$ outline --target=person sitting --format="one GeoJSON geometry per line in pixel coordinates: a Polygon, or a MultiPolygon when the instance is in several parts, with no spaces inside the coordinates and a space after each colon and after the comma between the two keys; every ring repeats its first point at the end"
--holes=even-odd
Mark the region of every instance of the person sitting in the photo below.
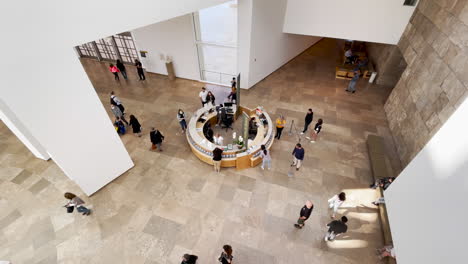
{"type": "Polygon", "coordinates": [[[207,139],[211,142],[213,142],[213,137],[214,133],[210,125],[208,124],[205,135],[207,139]]]}
{"type": "Polygon", "coordinates": [[[255,118],[256,117],[252,117],[249,122],[249,135],[256,135],[257,133],[257,124],[255,118]]]}
{"type": "Polygon", "coordinates": [[[375,181],[374,183],[370,185],[370,188],[375,189],[378,187],[382,187],[384,191],[385,190],[386,190],[395,179],[395,177],[386,177],[375,181]]]}

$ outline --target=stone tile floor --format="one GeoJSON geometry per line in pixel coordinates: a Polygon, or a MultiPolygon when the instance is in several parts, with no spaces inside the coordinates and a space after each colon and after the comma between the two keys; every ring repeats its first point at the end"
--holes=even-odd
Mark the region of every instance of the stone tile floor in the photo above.
{"type": "Polygon", "coordinates": [[[139,138],[130,133],[121,137],[136,166],[92,196],[86,198],[77,186],[51,161],[47,162],[36,159],[28,151],[4,125],[0,124],[0,234],[0,259],[7,259],[16,264],[87,263],[120,263],[145,264],[180,263],[180,257],[187,252],[199,255],[199,263],[215,263],[223,244],[232,244],[236,263],[248,264],[267,263],[378,263],[373,249],[382,246],[383,240],[377,210],[370,202],[378,195],[368,187],[371,177],[365,139],[371,133],[385,137],[394,173],[399,172],[400,168],[383,109],[383,103],[391,89],[359,81],[357,93],[352,95],[344,91],[348,81],[334,79],[334,67],[340,43],[330,39],[324,39],[247,91],[242,90],[242,104],[248,107],[264,106],[274,119],[280,114],[286,115],[288,125],[281,140],[275,142],[272,148],[273,167],[272,171],[262,171],[259,167],[238,171],[224,168],[220,174],[214,173],[212,167],[201,162],[191,153],[175,117],[178,107],[189,113],[199,108],[198,93],[203,83],[181,79],[172,82],[162,75],[148,74],[146,82],[138,82],[133,67],[128,66],[130,81],[115,82],[107,69],[107,64],[85,59],[81,61],[109,114],[109,92],[113,89],[122,100],[129,114],[133,113],[142,123],[145,135],[139,138]],[[297,140],[296,136],[287,134],[292,119],[301,128],[305,111],[310,107],[315,110],[314,120],[324,118],[323,129],[315,145],[304,141],[306,156],[303,168],[291,178],[287,177],[292,150],[297,140]],[[332,243],[323,242],[323,236],[330,217],[326,200],[339,191],[346,191],[348,199],[338,214],[349,217],[349,232],[332,243]],[[89,217],[65,213],[63,194],[67,190],[82,196],[94,213],[89,217]],[[157,126],[166,136],[163,152],[149,152],[148,133],[150,126],[157,126]],[[302,230],[295,229],[293,225],[303,204],[308,198],[316,204],[312,215],[302,230]]]}

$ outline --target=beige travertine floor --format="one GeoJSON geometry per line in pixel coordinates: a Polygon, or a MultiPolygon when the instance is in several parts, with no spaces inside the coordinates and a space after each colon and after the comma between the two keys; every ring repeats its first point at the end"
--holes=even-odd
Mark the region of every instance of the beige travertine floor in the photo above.
{"type": "Polygon", "coordinates": [[[84,59],[83,64],[107,110],[109,103],[108,93],[113,89],[122,100],[129,114],[134,113],[143,125],[145,134],[141,139],[130,133],[121,137],[136,166],[91,197],[84,197],[78,187],[62,173],[53,161],[45,162],[34,158],[2,123],[0,127],[0,259],[10,259],[16,264],[23,263],[130,263],[134,264],[179,263],[181,254],[190,252],[200,256],[199,263],[215,263],[224,243],[233,245],[236,264],[275,263],[378,263],[373,250],[382,245],[382,236],[376,208],[370,204],[376,193],[368,188],[371,178],[365,140],[368,133],[383,135],[386,139],[395,173],[400,170],[382,106],[390,88],[366,85],[361,79],[356,95],[345,93],[346,81],[334,79],[334,66],[338,49],[336,40],[325,39],[265,79],[249,91],[242,91],[242,104],[251,107],[262,105],[275,118],[280,113],[285,115],[289,125],[292,120],[301,127],[306,108],[313,107],[315,114],[314,120],[322,117],[325,123],[317,144],[304,143],[306,154],[304,167],[292,178],[287,177],[291,152],[297,139],[285,131],[281,140],[275,142],[272,148],[273,166],[272,171],[262,171],[259,167],[245,170],[223,169],[221,174],[214,174],[211,167],[199,161],[191,153],[175,117],[178,107],[189,113],[201,105],[197,96],[202,83],[180,79],[170,83],[164,76],[148,74],[146,82],[138,82],[133,67],[129,66],[130,81],[115,82],[106,64],[84,59]],[[338,214],[349,217],[349,232],[332,243],[325,243],[322,238],[330,218],[327,209],[327,198],[342,190],[348,193],[348,200],[338,214]],[[62,206],[66,202],[62,195],[67,190],[82,196],[94,213],[88,217],[77,214],[67,214],[62,206]],[[163,152],[149,152],[148,131],[153,124],[167,136],[163,152]],[[304,229],[296,230],[293,225],[306,198],[315,202],[315,208],[304,229]]]}

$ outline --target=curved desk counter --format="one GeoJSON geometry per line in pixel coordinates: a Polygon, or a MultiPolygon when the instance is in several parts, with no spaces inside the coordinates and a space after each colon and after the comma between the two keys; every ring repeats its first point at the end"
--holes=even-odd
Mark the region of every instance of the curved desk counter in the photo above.
{"type": "MultiPolygon", "coordinates": [[[[244,147],[240,149],[236,145],[232,145],[232,149],[228,149],[228,146],[219,146],[207,140],[203,133],[203,128],[206,123],[209,122],[213,125],[217,123],[217,113],[214,108],[202,108],[196,111],[189,121],[186,137],[193,153],[201,160],[209,164],[213,165],[212,156],[213,156],[212,151],[217,147],[223,149],[221,167],[236,167],[236,169],[242,169],[256,166],[261,163],[260,152],[261,145],[265,145],[269,150],[273,142],[273,124],[268,114],[262,111],[262,115],[258,116],[256,110],[260,108],[252,110],[241,106],[238,113],[243,112],[256,119],[257,124],[261,124],[257,128],[257,133],[254,139],[248,142],[248,150],[244,147]],[[263,121],[259,120],[261,116],[263,121]],[[210,113],[210,109],[214,110],[210,113]]],[[[231,139],[225,139],[226,143],[231,139]]]]}

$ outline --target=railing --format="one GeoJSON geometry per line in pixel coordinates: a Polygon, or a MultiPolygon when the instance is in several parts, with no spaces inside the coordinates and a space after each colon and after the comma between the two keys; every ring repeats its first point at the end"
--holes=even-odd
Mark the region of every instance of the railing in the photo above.
{"type": "Polygon", "coordinates": [[[204,78],[204,80],[210,82],[224,85],[231,86],[232,77],[233,78],[237,77],[236,76],[232,74],[217,72],[212,71],[202,70],[204,78]]]}

